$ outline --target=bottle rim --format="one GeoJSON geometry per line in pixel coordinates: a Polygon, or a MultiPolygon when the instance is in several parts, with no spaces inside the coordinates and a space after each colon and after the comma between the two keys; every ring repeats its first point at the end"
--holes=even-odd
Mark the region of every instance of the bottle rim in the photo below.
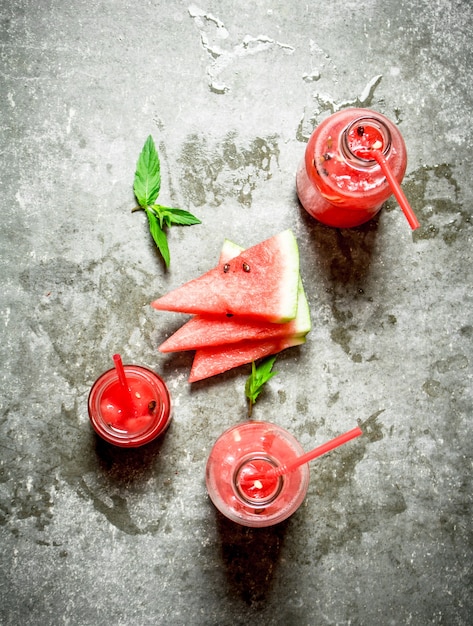
{"type": "Polygon", "coordinates": [[[234,491],[238,498],[245,504],[257,509],[266,507],[277,499],[281,492],[284,485],[284,476],[278,476],[277,478],[276,485],[272,492],[265,497],[261,498],[253,498],[246,493],[242,488],[240,482],[240,477],[244,468],[251,463],[257,461],[262,461],[274,468],[278,467],[278,463],[268,455],[262,454],[252,454],[243,458],[233,473],[232,480],[234,491]]]}
{"type": "Polygon", "coordinates": [[[340,144],[342,154],[349,163],[355,166],[363,168],[372,168],[378,166],[377,160],[362,157],[356,154],[351,148],[349,138],[351,132],[355,127],[364,128],[367,126],[373,127],[382,134],[384,147],[382,152],[387,158],[392,146],[392,137],[390,129],[383,120],[375,116],[366,115],[358,117],[350,122],[342,132],[340,144]]]}

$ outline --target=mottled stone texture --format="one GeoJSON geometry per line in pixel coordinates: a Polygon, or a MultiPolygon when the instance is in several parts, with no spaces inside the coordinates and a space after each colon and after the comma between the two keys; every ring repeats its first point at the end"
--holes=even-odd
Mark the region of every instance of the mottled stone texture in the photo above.
{"type": "Polygon", "coordinates": [[[0,9],[1,364],[0,465],[0,622],[3,626],[63,624],[103,626],[188,625],[465,625],[473,623],[472,576],[472,202],[473,10],[470,0],[216,1],[193,4],[171,0],[1,0],[0,9]],[[193,354],[161,355],[156,347],[184,321],[180,315],[155,312],[148,302],[213,266],[225,236],[245,247],[292,227],[301,248],[301,272],[312,312],[313,329],[305,346],[287,351],[276,360],[277,373],[258,400],[253,417],[273,421],[291,431],[307,450],[363,421],[366,435],[312,464],[311,485],[304,505],[285,523],[264,531],[241,528],[219,516],[207,498],[203,475],[209,449],[221,431],[246,417],[245,367],[191,387],[186,381],[193,354]],[[347,232],[319,225],[300,208],[295,193],[295,172],[313,127],[328,114],[348,106],[365,106],[384,113],[399,125],[410,155],[404,187],[422,226],[413,234],[393,198],[373,222],[347,232]],[[167,380],[174,400],[174,421],[163,438],[141,450],[116,450],[93,437],[85,407],[91,383],[110,363],[115,351],[125,360],[153,368],[167,380]],[[170,233],[171,269],[166,271],[150,239],[144,213],[134,213],[133,176],[139,150],[152,133],[162,157],[161,203],[186,208],[203,220],[199,226],[174,228],[170,233]]]}

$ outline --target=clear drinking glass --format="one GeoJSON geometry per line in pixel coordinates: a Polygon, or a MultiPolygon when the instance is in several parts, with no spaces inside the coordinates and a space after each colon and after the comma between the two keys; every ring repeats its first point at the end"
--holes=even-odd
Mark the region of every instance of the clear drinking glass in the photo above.
{"type": "Polygon", "coordinates": [[[108,370],[99,377],[91,388],[88,400],[88,410],[91,423],[97,434],[110,443],[123,447],[137,447],[150,442],[162,433],[168,427],[171,417],[171,398],[165,382],[154,372],[144,367],[136,365],[125,365],[124,369],[130,392],[129,396],[124,394],[115,368],[108,370]]]}
{"type": "Polygon", "coordinates": [[[397,181],[401,182],[405,174],[407,163],[407,155],[404,140],[397,126],[382,114],[367,109],[351,108],[336,113],[325,119],[312,133],[296,175],[297,192],[301,203],[308,213],[321,222],[329,226],[344,228],[354,227],[370,220],[377,214],[386,200],[392,195],[393,191],[377,161],[369,155],[369,148],[376,149],[382,152],[397,181]]]}
{"type": "Polygon", "coordinates": [[[209,496],[219,511],[228,518],[244,526],[257,527],[269,526],[283,521],[296,511],[303,501],[307,492],[309,481],[309,467],[307,463],[287,475],[264,477],[265,472],[280,465],[288,463],[303,454],[303,450],[298,442],[289,432],[278,426],[267,422],[249,421],[230,428],[220,436],[211,450],[206,467],[206,483],[209,496]]]}

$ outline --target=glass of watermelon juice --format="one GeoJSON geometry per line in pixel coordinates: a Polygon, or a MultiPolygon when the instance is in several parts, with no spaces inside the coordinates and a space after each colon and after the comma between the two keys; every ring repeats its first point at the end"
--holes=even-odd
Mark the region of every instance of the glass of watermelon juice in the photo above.
{"type": "Polygon", "coordinates": [[[218,510],[229,519],[244,526],[255,527],[263,527],[273,525],[286,519],[298,509],[305,497],[309,483],[309,465],[305,464],[288,474],[281,476],[263,476],[267,471],[289,463],[302,455],[303,450],[295,438],[288,432],[280,427],[270,423],[257,421],[249,421],[230,428],[220,436],[211,450],[206,467],[206,484],[209,496],[218,510]]]}
{"type": "Polygon", "coordinates": [[[125,378],[121,380],[116,366],[102,374],[92,386],[88,400],[88,411],[92,426],[98,435],[111,444],[122,447],[137,447],[150,442],[163,433],[169,424],[171,417],[171,397],[165,382],[154,372],[144,367],[136,365],[120,365],[125,378]]]}
{"type": "Polygon", "coordinates": [[[304,157],[298,168],[296,178],[297,191],[301,204],[310,215],[326,225],[341,228],[350,228],[367,222],[379,212],[384,202],[396,191],[405,174],[407,163],[407,155],[404,140],[396,125],[382,114],[364,108],[349,108],[329,116],[314,130],[307,145],[304,157]],[[385,164],[392,171],[394,188],[388,181],[382,167],[373,155],[373,149],[383,155],[385,164]]]}

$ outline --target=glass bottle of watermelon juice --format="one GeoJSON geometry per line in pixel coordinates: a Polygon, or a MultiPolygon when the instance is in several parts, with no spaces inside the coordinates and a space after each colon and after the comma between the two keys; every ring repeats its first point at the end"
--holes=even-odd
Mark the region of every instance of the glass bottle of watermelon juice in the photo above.
{"type": "Polygon", "coordinates": [[[392,190],[379,164],[370,154],[370,150],[380,151],[384,156],[396,179],[400,184],[404,176],[407,164],[407,157],[405,143],[397,127],[387,118],[381,114],[368,109],[350,108],[336,113],[325,119],[312,133],[296,175],[297,192],[301,203],[308,213],[326,225],[341,228],[350,228],[369,221],[378,213],[384,202],[392,195],[392,190]]]}
{"type": "Polygon", "coordinates": [[[122,447],[137,447],[150,442],[163,433],[169,424],[171,417],[171,398],[165,382],[154,372],[144,367],[136,365],[124,365],[124,371],[129,393],[124,393],[116,368],[109,369],[99,377],[92,387],[88,399],[88,408],[89,416],[92,426],[98,435],[110,443],[122,447]]]}
{"type": "Polygon", "coordinates": [[[307,463],[293,471],[282,476],[263,476],[267,471],[292,461],[303,454],[303,450],[298,442],[290,433],[278,426],[267,422],[249,421],[230,428],[220,436],[211,450],[206,467],[206,483],[209,496],[218,510],[229,519],[244,526],[255,527],[263,527],[273,525],[286,519],[297,510],[303,501],[307,492],[309,481],[309,467],[307,463]]]}

